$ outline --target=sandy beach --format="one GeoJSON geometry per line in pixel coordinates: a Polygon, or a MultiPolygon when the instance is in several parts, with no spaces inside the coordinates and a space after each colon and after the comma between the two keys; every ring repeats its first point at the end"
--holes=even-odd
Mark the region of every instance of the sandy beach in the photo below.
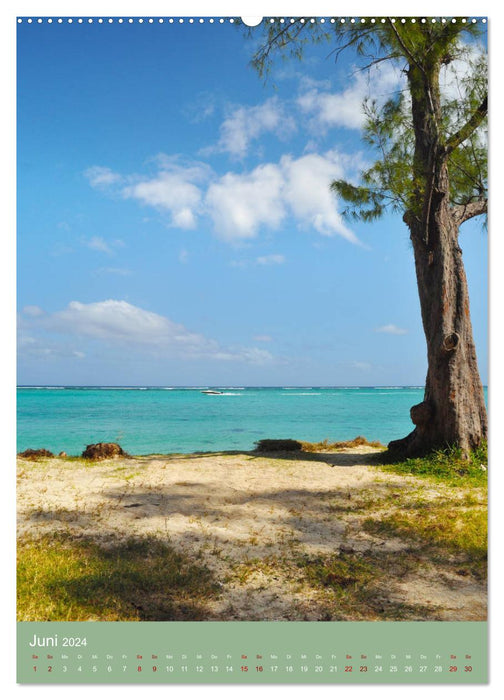
{"type": "MultiPolygon", "coordinates": [[[[465,570],[455,552],[435,559],[411,538],[384,535],[369,525],[421,498],[423,503],[456,502],[464,496],[445,484],[387,473],[373,463],[377,449],[360,447],[321,454],[265,455],[254,453],[228,453],[141,456],[96,462],[62,457],[34,461],[18,458],[18,482],[17,505],[19,538],[39,538],[56,533],[69,533],[74,539],[89,538],[103,547],[126,538],[147,536],[171,545],[176,551],[209,568],[220,592],[206,603],[206,620],[237,620],[392,619],[396,610],[398,619],[486,620],[486,584],[465,570]],[[300,573],[300,562],[322,562],[333,556],[362,565],[371,562],[384,577],[377,577],[358,607],[336,596],[331,585],[320,585],[300,573]]],[[[359,582],[347,581],[347,589],[358,588],[359,582]]]]}

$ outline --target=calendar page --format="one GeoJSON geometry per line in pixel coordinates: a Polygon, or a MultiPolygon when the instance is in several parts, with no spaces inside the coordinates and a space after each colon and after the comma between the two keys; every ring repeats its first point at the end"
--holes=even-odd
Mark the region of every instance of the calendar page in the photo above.
{"type": "Polygon", "coordinates": [[[20,15],[17,19],[17,235],[18,259],[17,492],[17,682],[21,684],[483,684],[487,682],[487,440],[488,436],[487,19],[476,14],[465,16],[351,16],[324,16],[20,15]]]}

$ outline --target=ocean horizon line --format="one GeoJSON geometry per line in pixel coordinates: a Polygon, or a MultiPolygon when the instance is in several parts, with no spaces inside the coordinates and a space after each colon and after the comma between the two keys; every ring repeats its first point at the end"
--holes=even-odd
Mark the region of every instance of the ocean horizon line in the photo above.
{"type": "Polygon", "coordinates": [[[251,384],[240,386],[232,384],[204,384],[196,386],[189,384],[172,384],[168,385],[162,384],[17,384],[16,389],[112,389],[141,389],[145,390],[152,389],[184,389],[195,391],[206,389],[233,389],[243,391],[247,389],[341,389],[424,389],[426,385],[420,384],[309,384],[251,384]]]}

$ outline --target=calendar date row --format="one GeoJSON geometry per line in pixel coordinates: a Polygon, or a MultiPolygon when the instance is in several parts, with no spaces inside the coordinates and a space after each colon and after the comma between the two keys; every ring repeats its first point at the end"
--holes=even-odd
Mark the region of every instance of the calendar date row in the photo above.
{"type": "Polygon", "coordinates": [[[473,666],[468,664],[461,666],[451,665],[447,666],[439,665],[432,666],[424,665],[417,666],[411,665],[400,666],[396,665],[330,665],[326,666],[320,665],[311,666],[307,665],[259,665],[253,666],[243,665],[239,666],[229,665],[194,666],[186,665],[177,666],[168,664],[137,665],[122,664],[117,666],[110,664],[103,666],[95,664],[89,666],[80,664],[76,666],[66,664],[60,665],[36,665],[32,667],[34,672],[63,673],[74,671],[81,673],[114,672],[133,673],[168,673],[172,674],[197,673],[307,673],[411,673],[415,672],[424,673],[456,673],[461,672],[470,674],[473,670],[473,666]]]}

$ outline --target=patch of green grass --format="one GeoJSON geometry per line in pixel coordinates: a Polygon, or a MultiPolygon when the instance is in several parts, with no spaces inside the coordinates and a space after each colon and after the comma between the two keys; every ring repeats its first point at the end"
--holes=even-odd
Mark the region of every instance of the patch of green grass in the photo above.
{"type": "Polygon", "coordinates": [[[383,506],[388,500],[393,500],[402,496],[402,494],[391,494],[383,493],[377,490],[362,490],[354,494],[349,490],[345,497],[342,493],[338,498],[331,497],[326,507],[327,512],[332,515],[337,514],[355,514],[364,513],[370,509],[374,510],[383,506]]]}
{"type": "Polygon", "coordinates": [[[465,460],[459,448],[448,448],[444,450],[439,450],[428,456],[420,458],[412,458],[396,463],[385,463],[388,458],[387,454],[382,455],[384,462],[380,465],[383,470],[394,473],[428,478],[433,480],[442,481],[448,485],[459,486],[485,486],[487,482],[487,473],[488,463],[487,446],[486,441],[465,460]]]}
{"type": "Polygon", "coordinates": [[[304,577],[311,586],[319,590],[324,611],[321,619],[332,620],[394,620],[435,619],[435,611],[428,606],[411,604],[399,601],[391,601],[389,597],[387,581],[400,578],[418,567],[419,560],[415,552],[406,551],[401,553],[389,553],[360,555],[356,553],[313,558],[303,557],[298,560],[297,565],[303,572],[304,577]]]}
{"type": "Polygon", "coordinates": [[[124,542],[108,541],[106,547],[88,539],[76,539],[64,533],[35,539],[23,539],[18,542],[17,591],[18,598],[17,611],[19,621],[80,621],[84,620],[127,621],[201,620],[208,617],[205,601],[216,597],[219,589],[208,569],[175,552],[172,548],[152,538],[130,539],[124,542]]]}
{"type": "Polygon", "coordinates": [[[81,466],[86,467],[96,467],[101,466],[100,463],[95,460],[87,459],[89,458],[84,458],[78,455],[67,455],[66,457],[60,458],[61,462],[69,462],[76,463],[81,466]]]}
{"type": "MultiPolygon", "coordinates": [[[[232,578],[242,585],[248,585],[252,578],[258,574],[266,575],[267,580],[275,579],[282,581],[289,591],[299,593],[311,601],[307,607],[315,605],[318,611],[318,620],[411,620],[436,619],[436,610],[432,607],[389,599],[390,581],[400,579],[418,568],[423,563],[413,547],[398,553],[345,553],[323,556],[311,556],[297,552],[292,558],[275,556],[247,560],[234,567],[232,578]]],[[[296,606],[299,619],[303,619],[306,605],[302,600],[296,606]]]]}
{"type": "Polygon", "coordinates": [[[487,515],[486,508],[467,507],[442,504],[438,505],[433,501],[411,511],[404,510],[378,519],[370,517],[363,522],[363,529],[373,534],[390,535],[423,544],[423,551],[431,550],[430,554],[434,560],[439,554],[454,555],[461,561],[468,565],[472,573],[480,580],[486,578],[487,548],[487,515]]]}
{"type": "Polygon", "coordinates": [[[361,588],[369,584],[376,576],[375,568],[369,563],[362,559],[349,555],[341,555],[329,557],[320,557],[310,560],[298,559],[298,567],[303,568],[304,574],[310,583],[332,588],[338,591],[361,588]]]}
{"type": "Polygon", "coordinates": [[[313,443],[304,441],[301,442],[303,452],[320,452],[326,450],[337,450],[362,446],[385,449],[385,446],[378,441],[373,441],[369,442],[365,437],[357,436],[352,440],[335,442],[331,442],[327,439],[322,441],[313,443]]]}
{"type": "Polygon", "coordinates": [[[48,509],[41,507],[38,508],[33,509],[30,514],[30,518],[34,520],[59,521],[64,522],[73,522],[79,519],[79,512],[63,507],[55,507],[48,509]]]}
{"type": "Polygon", "coordinates": [[[231,568],[231,572],[228,579],[229,581],[236,580],[241,584],[246,584],[255,574],[261,574],[269,577],[277,575],[281,571],[286,571],[286,560],[273,555],[256,558],[247,558],[240,562],[234,564],[231,568]]]}

